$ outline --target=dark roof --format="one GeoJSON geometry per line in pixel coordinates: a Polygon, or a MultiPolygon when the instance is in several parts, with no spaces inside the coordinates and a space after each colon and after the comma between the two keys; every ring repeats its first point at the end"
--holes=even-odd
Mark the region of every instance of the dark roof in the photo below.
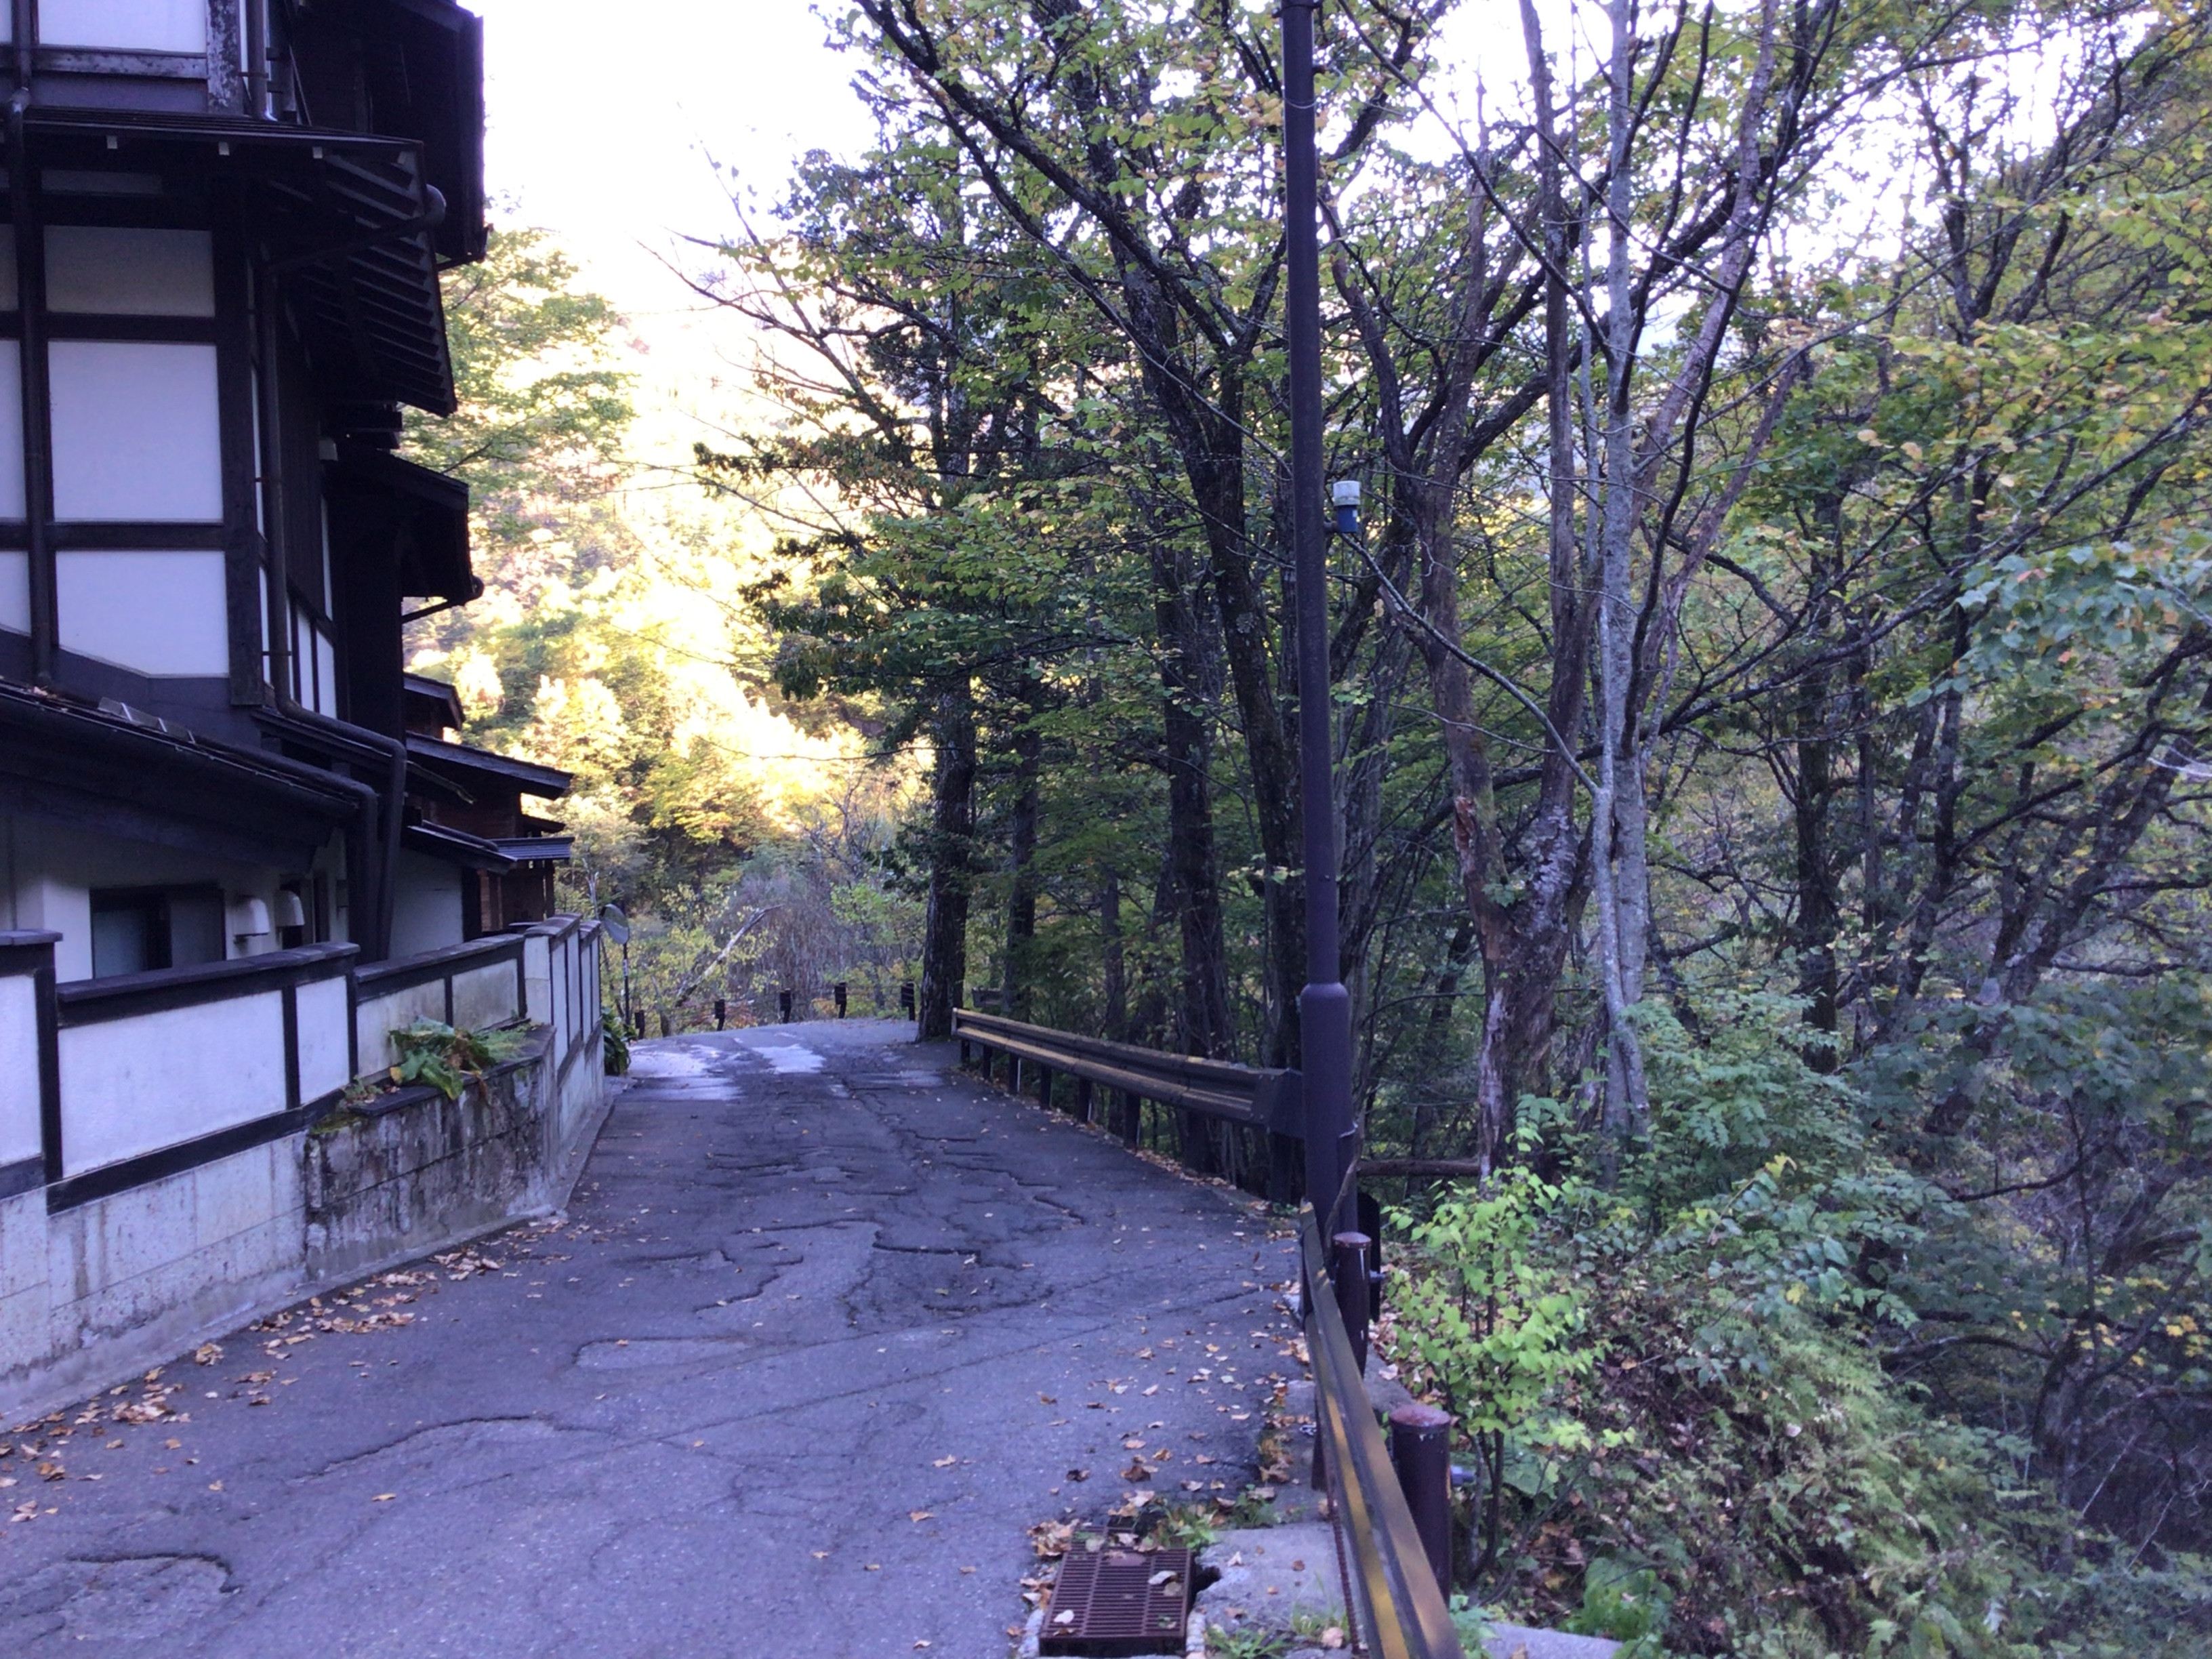
{"type": "Polygon", "coordinates": [[[152,843],[246,861],[303,869],[337,826],[354,822],[373,793],[366,787],[276,755],[231,747],[118,703],[97,707],[0,680],[0,812],[17,812],[152,843]]]}
{"type": "Polygon", "coordinates": [[[501,838],[495,843],[501,851],[519,864],[570,862],[574,854],[574,837],[566,836],[544,835],[516,838],[501,838]]]}
{"type": "Polygon", "coordinates": [[[402,844],[408,848],[466,868],[499,872],[513,869],[514,862],[496,842],[447,826],[427,823],[409,823],[403,828],[402,844]]]}
{"type": "Polygon", "coordinates": [[[574,783],[573,774],[464,745],[410,733],[405,739],[408,753],[416,763],[465,779],[471,774],[497,781],[524,793],[552,799],[566,794],[574,783]]]}
{"type": "Polygon", "coordinates": [[[326,394],[402,402],[435,414],[449,414],[456,405],[439,282],[436,228],[452,211],[428,178],[421,141],[221,116],[32,107],[26,118],[27,140],[34,164],[106,170],[179,172],[216,181],[234,181],[253,204],[326,394]]]}
{"type": "Polygon", "coordinates": [[[304,9],[298,15],[294,35],[298,58],[310,92],[310,113],[325,120],[324,90],[330,89],[332,100],[366,98],[366,118],[374,132],[412,139],[422,146],[425,177],[447,200],[447,216],[432,234],[438,256],[447,264],[482,258],[487,241],[483,174],[484,104],[481,19],[449,0],[342,0],[304,9]]]}
{"type": "Polygon", "coordinates": [[[406,721],[411,727],[418,719],[440,720],[445,728],[458,730],[465,724],[465,714],[456,690],[451,684],[422,675],[405,672],[403,676],[403,696],[406,707],[406,721]]]}
{"type": "Polygon", "coordinates": [[[403,595],[464,602],[481,595],[483,586],[471,568],[467,486],[461,482],[368,444],[341,441],[337,445],[337,459],[326,466],[327,491],[333,501],[345,503],[349,538],[391,538],[398,563],[398,592],[403,595]]]}

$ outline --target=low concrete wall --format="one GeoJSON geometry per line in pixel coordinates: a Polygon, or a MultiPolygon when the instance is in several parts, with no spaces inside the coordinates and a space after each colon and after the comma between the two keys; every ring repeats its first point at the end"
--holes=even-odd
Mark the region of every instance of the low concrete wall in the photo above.
{"type": "Polygon", "coordinates": [[[483,1231],[515,1214],[548,1208],[555,1202],[550,1178],[562,1149],[564,1119],[580,1133],[586,1119],[566,1113],[550,1029],[533,1029],[529,1049],[451,1102],[434,1089],[410,1089],[386,1097],[372,1115],[346,1111],[307,1133],[304,1144],[306,1248],[308,1273],[319,1282],[351,1276],[397,1254],[416,1254],[463,1234],[483,1231]]]}
{"type": "Polygon", "coordinates": [[[314,1127],[52,1213],[45,1187],[0,1200],[0,1420],[16,1420],[123,1378],[331,1282],[342,1282],[562,1204],[604,1117],[607,1097],[596,1033],[556,1060],[550,1029],[538,1027],[526,1051],[453,1103],[430,1091],[405,1091],[369,1114],[340,1110],[314,1127]]]}

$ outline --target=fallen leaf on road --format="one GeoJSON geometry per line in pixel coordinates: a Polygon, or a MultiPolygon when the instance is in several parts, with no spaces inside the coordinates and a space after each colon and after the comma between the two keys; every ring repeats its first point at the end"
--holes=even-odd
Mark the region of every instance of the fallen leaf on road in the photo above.
{"type": "Polygon", "coordinates": [[[1121,1478],[1131,1482],[1149,1481],[1152,1474],[1151,1469],[1139,1460],[1133,1460],[1132,1464],[1121,1472],[1121,1478]]]}
{"type": "Polygon", "coordinates": [[[166,1449],[173,1450],[181,1449],[181,1443],[179,1439],[171,1438],[165,1441],[164,1444],[166,1449]]]}
{"type": "Polygon", "coordinates": [[[932,1645],[931,1642],[926,1639],[917,1639],[914,1644],[915,1649],[927,1649],[932,1645]]]}
{"type": "Polygon", "coordinates": [[[933,1517],[933,1512],[924,1510],[918,1510],[909,1512],[909,1521],[916,1523],[933,1517]]]}
{"type": "Polygon", "coordinates": [[[953,1466],[958,1462],[956,1455],[949,1455],[933,1461],[933,1467],[941,1468],[953,1466]]]}
{"type": "Polygon", "coordinates": [[[219,1345],[210,1342],[201,1346],[194,1351],[193,1357],[196,1363],[203,1366],[216,1364],[223,1356],[223,1351],[219,1345]]]}
{"type": "Polygon", "coordinates": [[[830,1553],[826,1551],[813,1551],[812,1555],[817,1560],[827,1559],[830,1553]]]}
{"type": "Polygon", "coordinates": [[[387,1492],[374,1496],[373,1502],[382,1503],[392,1501],[396,1498],[397,1493],[387,1492]]]}
{"type": "Polygon", "coordinates": [[[1042,1404],[1052,1405],[1057,1403],[1055,1397],[1040,1393],[1037,1396],[1042,1404]]]}
{"type": "Polygon", "coordinates": [[[1072,1468],[1066,1471],[1066,1479],[1071,1482],[1080,1482],[1088,1480],[1088,1473],[1087,1469],[1072,1468]]]}
{"type": "Polygon", "coordinates": [[[972,1575],[977,1571],[977,1568],[972,1565],[960,1567],[959,1571],[964,1575],[972,1575]]]}
{"type": "Polygon", "coordinates": [[[207,1489],[212,1492],[222,1492],[223,1488],[223,1481],[217,1480],[210,1483],[207,1489]]]}
{"type": "Polygon", "coordinates": [[[865,1570],[872,1572],[880,1571],[880,1564],[866,1564],[865,1570]]]}
{"type": "Polygon", "coordinates": [[[1072,1625],[1074,1621],[1075,1614],[1073,1609],[1062,1611],[1054,1615],[1052,1621],[1054,1626],[1072,1625]]]}
{"type": "Polygon", "coordinates": [[[1203,1489],[1203,1483],[1197,1480],[1186,1480],[1181,1483],[1183,1489],[1188,1492],[1196,1492],[1203,1489]]]}
{"type": "Polygon", "coordinates": [[[1343,1649],[1346,1644],[1346,1633],[1340,1627],[1330,1626],[1322,1632],[1320,1644],[1324,1650],[1343,1649]]]}
{"type": "Polygon", "coordinates": [[[1158,1394],[1159,1385],[1156,1383],[1146,1388],[1140,1392],[1146,1396],[1149,1396],[1158,1394]]]}

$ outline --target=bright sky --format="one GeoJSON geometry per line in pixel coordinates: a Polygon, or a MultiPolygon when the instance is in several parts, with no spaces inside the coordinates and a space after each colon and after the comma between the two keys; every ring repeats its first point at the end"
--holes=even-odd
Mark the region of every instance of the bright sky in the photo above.
{"type": "MultiPolygon", "coordinates": [[[[824,46],[825,29],[801,0],[465,0],[485,20],[489,185],[514,205],[495,209],[495,220],[544,226],[582,264],[586,283],[617,301],[654,360],[647,378],[662,398],[706,414],[738,351],[725,327],[701,324],[699,301],[667,271],[659,255],[700,264],[678,238],[725,234],[730,223],[726,178],[713,165],[736,166],[741,180],[773,200],[793,159],[810,149],[853,149],[867,138],[843,58],[824,46]]],[[[690,441],[664,402],[653,447],[690,441]]]]}
{"type": "Polygon", "coordinates": [[[744,177],[770,189],[795,155],[811,147],[845,148],[866,138],[843,59],[823,46],[825,30],[802,0],[636,0],[612,8],[603,0],[469,0],[485,20],[489,113],[488,166],[493,191],[519,198],[521,219],[552,228],[592,264],[595,276],[630,307],[682,301],[643,249],[665,250],[677,233],[715,234],[727,224],[727,209],[709,160],[738,166],[744,177]]]}

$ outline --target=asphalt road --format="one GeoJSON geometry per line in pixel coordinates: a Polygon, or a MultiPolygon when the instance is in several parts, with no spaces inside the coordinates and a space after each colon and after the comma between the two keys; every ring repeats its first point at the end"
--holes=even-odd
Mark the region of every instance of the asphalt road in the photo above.
{"type": "Polygon", "coordinates": [[[1140,1460],[1168,1494],[1242,1488],[1287,1328],[1273,1289],[1291,1275],[1291,1246],[1236,1195],[1152,1166],[1099,1136],[958,1075],[947,1051],[912,1046],[903,1025],[850,1021],[641,1044],[637,1080],[616,1104],[563,1222],[509,1234],[226,1339],[204,1364],[186,1357],[128,1391],[9,1435],[0,1491],[0,1652],[177,1656],[743,1656],[743,1659],[1001,1659],[1020,1620],[1030,1524],[1068,1513],[1096,1517],[1135,1486],[1123,1472],[1140,1460]]]}

